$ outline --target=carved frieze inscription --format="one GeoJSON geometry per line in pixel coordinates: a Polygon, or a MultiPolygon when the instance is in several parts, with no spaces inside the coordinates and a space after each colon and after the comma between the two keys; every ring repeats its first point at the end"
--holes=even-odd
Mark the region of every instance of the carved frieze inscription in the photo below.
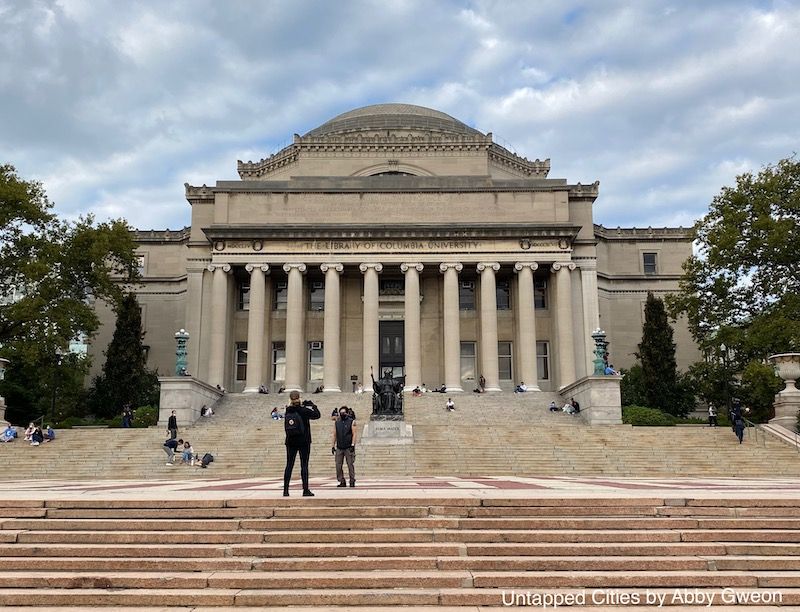
{"type": "Polygon", "coordinates": [[[510,239],[478,239],[454,237],[430,239],[426,238],[410,239],[395,238],[373,239],[350,239],[346,238],[324,239],[301,239],[289,241],[279,240],[250,241],[234,240],[214,243],[216,250],[234,251],[253,250],[266,252],[319,254],[334,253],[338,254],[391,253],[456,253],[537,252],[555,252],[567,250],[571,247],[570,241],[564,238],[510,239]]]}

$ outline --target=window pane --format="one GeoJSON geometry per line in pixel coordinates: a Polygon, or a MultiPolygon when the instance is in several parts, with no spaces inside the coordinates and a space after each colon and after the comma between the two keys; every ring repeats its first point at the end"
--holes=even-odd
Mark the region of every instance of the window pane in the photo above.
{"type": "Polygon", "coordinates": [[[504,341],[502,342],[498,342],[498,354],[499,376],[500,380],[512,380],[512,363],[511,342],[504,341]]]}
{"type": "Polygon", "coordinates": [[[273,357],[272,361],[273,365],[273,382],[285,380],[285,343],[281,342],[273,343],[273,357]]]}
{"type": "Polygon", "coordinates": [[[461,342],[461,380],[475,380],[475,342],[461,342]]]}
{"type": "Polygon", "coordinates": [[[549,342],[539,341],[537,343],[537,362],[538,378],[541,380],[549,380],[549,342]]]}
{"type": "Polygon", "coordinates": [[[235,355],[236,377],[237,382],[246,380],[247,364],[247,342],[237,342],[235,346],[235,355]]]}
{"type": "Polygon", "coordinates": [[[323,374],[324,352],[322,342],[318,341],[309,343],[308,358],[309,381],[319,381],[323,380],[323,374]]]}
{"type": "Polygon", "coordinates": [[[396,279],[389,278],[385,279],[380,279],[379,288],[379,295],[404,295],[404,279],[396,279]]]}
{"type": "Polygon", "coordinates": [[[275,285],[275,293],[273,306],[275,310],[286,310],[287,305],[288,293],[288,288],[286,282],[277,282],[275,285]]]}
{"type": "Polygon", "coordinates": [[[657,274],[657,253],[643,253],[643,266],[645,274],[657,274]]]}
{"type": "Polygon", "coordinates": [[[475,310],[475,283],[472,281],[463,281],[459,283],[459,306],[460,310],[475,310]]]}
{"type": "Polygon", "coordinates": [[[497,310],[511,310],[510,282],[506,280],[498,280],[496,286],[496,290],[497,310]]]}
{"type": "Polygon", "coordinates": [[[547,309],[547,281],[543,278],[534,278],[534,305],[535,309],[547,309]]]}
{"type": "Polygon", "coordinates": [[[250,302],[250,287],[249,282],[243,282],[239,284],[238,297],[238,302],[237,306],[238,310],[243,311],[248,311],[250,302]]]}
{"type": "Polygon", "coordinates": [[[309,293],[310,297],[310,310],[315,311],[324,311],[324,306],[325,294],[324,283],[320,281],[313,281],[311,285],[309,293]]]}

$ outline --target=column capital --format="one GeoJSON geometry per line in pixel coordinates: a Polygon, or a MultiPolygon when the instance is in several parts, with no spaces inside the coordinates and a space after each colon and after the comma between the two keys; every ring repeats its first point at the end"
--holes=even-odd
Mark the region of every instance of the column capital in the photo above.
{"type": "Polygon", "coordinates": [[[208,271],[213,272],[218,269],[221,269],[223,272],[228,273],[232,270],[231,265],[227,263],[210,263],[206,268],[208,271]]]}
{"type": "Polygon", "coordinates": [[[531,271],[536,271],[539,266],[537,262],[516,262],[514,265],[514,269],[517,273],[521,272],[525,268],[530,268],[531,271]]]}
{"type": "Polygon", "coordinates": [[[293,269],[297,269],[300,273],[305,274],[307,270],[307,267],[305,263],[287,263],[283,265],[284,272],[289,273],[293,269]]]}
{"type": "Polygon", "coordinates": [[[269,274],[270,268],[269,264],[258,264],[250,263],[245,266],[245,270],[251,274],[256,268],[260,268],[261,271],[266,274],[269,274]]]}
{"type": "Polygon", "coordinates": [[[593,259],[589,260],[581,261],[577,263],[578,267],[582,271],[597,271],[597,261],[593,259]]]}
{"type": "Polygon", "coordinates": [[[343,273],[344,268],[343,264],[339,263],[324,263],[320,265],[320,269],[323,273],[327,273],[328,269],[333,270],[340,274],[343,273]]]}
{"type": "Polygon", "coordinates": [[[444,262],[439,264],[439,269],[441,273],[445,273],[449,269],[454,269],[459,274],[463,269],[463,264],[458,262],[444,262]]]}
{"type": "Polygon", "coordinates": [[[490,269],[496,272],[500,270],[500,264],[496,262],[482,262],[477,264],[477,271],[482,272],[488,269],[490,269]]]}
{"type": "Polygon", "coordinates": [[[562,269],[562,267],[567,269],[568,271],[572,271],[576,269],[576,266],[574,262],[554,262],[551,267],[551,271],[557,272],[562,269]]]}
{"type": "Polygon", "coordinates": [[[359,265],[359,269],[362,274],[367,272],[368,269],[374,269],[377,273],[381,273],[383,269],[383,264],[379,263],[363,263],[359,265]]]}
{"type": "Polygon", "coordinates": [[[418,272],[422,272],[425,266],[421,263],[402,263],[400,266],[401,271],[404,273],[408,272],[410,269],[414,269],[418,272]]]}

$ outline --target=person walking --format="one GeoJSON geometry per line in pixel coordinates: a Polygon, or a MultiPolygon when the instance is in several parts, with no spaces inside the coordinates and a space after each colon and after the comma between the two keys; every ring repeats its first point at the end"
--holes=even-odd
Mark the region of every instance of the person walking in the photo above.
{"type": "Polygon", "coordinates": [[[306,400],[301,403],[299,391],[293,390],[290,394],[290,404],[286,406],[284,421],[286,437],[285,441],[287,457],[284,473],[284,483],[283,496],[289,497],[289,486],[296,458],[299,452],[301,468],[301,477],[303,488],[303,496],[310,497],[315,495],[309,490],[309,461],[312,438],[311,433],[310,420],[315,420],[322,417],[318,408],[311,400],[306,400]]]}
{"type": "Polygon", "coordinates": [[[334,425],[332,444],[332,453],[335,457],[336,475],[340,488],[347,486],[343,470],[343,462],[347,461],[350,487],[355,487],[355,471],[354,467],[355,457],[355,446],[357,442],[357,431],[354,415],[347,406],[342,406],[339,410],[337,419],[334,425]]]}
{"type": "Polygon", "coordinates": [[[177,411],[173,410],[168,420],[168,424],[167,429],[171,439],[176,439],[178,430],[176,412],[177,411]]]}
{"type": "Polygon", "coordinates": [[[717,409],[713,404],[709,404],[708,409],[708,415],[709,427],[717,427],[718,414],[717,409]]]}

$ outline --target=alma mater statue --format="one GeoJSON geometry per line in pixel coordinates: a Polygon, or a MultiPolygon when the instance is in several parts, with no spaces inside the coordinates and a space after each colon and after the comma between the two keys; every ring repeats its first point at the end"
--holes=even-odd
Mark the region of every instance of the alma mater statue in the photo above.
{"type": "Polygon", "coordinates": [[[398,378],[392,378],[390,370],[385,371],[383,377],[376,381],[371,368],[371,375],[373,386],[373,410],[372,414],[375,416],[401,416],[403,412],[402,399],[403,380],[398,378]]]}

